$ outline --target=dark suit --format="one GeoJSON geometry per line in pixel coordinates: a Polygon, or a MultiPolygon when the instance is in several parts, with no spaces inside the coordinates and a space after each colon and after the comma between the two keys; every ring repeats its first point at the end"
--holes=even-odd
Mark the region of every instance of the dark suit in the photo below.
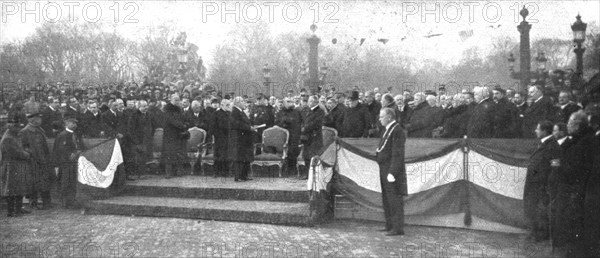
{"type": "Polygon", "coordinates": [[[380,141],[376,154],[379,167],[383,206],[386,223],[386,229],[398,233],[404,234],[404,205],[403,196],[407,196],[407,181],[404,161],[406,134],[401,125],[393,121],[389,128],[384,133],[380,141]],[[389,182],[387,178],[389,173],[395,178],[395,182],[389,182]]]}
{"type": "Polygon", "coordinates": [[[201,111],[196,114],[191,108],[186,112],[184,112],[184,115],[187,122],[190,127],[195,127],[203,129],[206,131],[209,131],[208,122],[208,118],[205,111],[201,111]]]}
{"type": "Polygon", "coordinates": [[[246,114],[237,107],[233,107],[230,116],[230,127],[228,143],[228,157],[233,163],[232,169],[235,175],[235,180],[247,180],[248,173],[250,169],[250,164],[253,160],[254,156],[253,151],[253,133],[250,120],[246,114]]]}
{"type": "Polygon", "coordinates": [[[549,198],[548,179],[552,169],[550,160],[559,159],[560,152],[560,148],[556,140],[551,136],[539,145],[535,152],[531,155],[527,169],[526,181],[525,182],[523,199],[525,214],[528,219],[532,236],[538,239],[547,239],[549,235],[548,220],[549,222],[548,213],[549,198]]]}
{"type": "MultiPolygon", "coordinates": [[[[561,145],[563,152],[560,164],[561,166],[556,181],[556,196],[553,206],[553,217],[552,238],[556,247],[567,247],[567,250],[576,251],[582,251],[580,246],[583,242],[584,218],[584,199],[587,180],[592,172],[594,159],[593,152],[594,148],[594,133],[589,129],[585,129],[574,134],[566,141],[561,145]]],[[[573,257],[578,255],[574,252],[573,257]]]]}
{"type": "Polygon", "coordinates": [[[76,154],[84,149],[84,143],[80,136],[76,136],[76,134],[69,132],[65,130],[58,134],[54,142],[53,151],[54,158],[59,168],[61,197],[63,198],[63,204],[65,207],[69,207],[75,204],[76,189],[77,183],[77,158],[76,154]]]}
{"type": "Polygon", "coordinates": [[[130,131],[131,147],[131,152],[135,162],[134,166],[136,171],[144,166],[149,161],[152,159],[153,147],[153,138],[154,130],[156,127],[156,123],[151,113],[148,110],[145,114],[138,110],[136,110],[129,119],[128,126],[130,131]]]}
{"type": "Polygon", "coordinates": [[[406,125],[406,129],[408,130],[408,136],[412,138],[432,138],[432,132],[435,127],[435,118],[434,113],[432,109],[427,102],[422,102],[416,106],[414,110],[410,119],[406,125]]]}
{"type": "Polygon", "coordinates": [[[303,141],[304,147],[303,158],[305,162],[306,169],[302,172],[308,175],[308,169],[310,165],[310,161],[313,156],[318,155],[320,150],[323,146],[322,129],[323,122],[324,116],[324,112],[318,105],[313,108],[308,110],[306,117],[302,121],[302,125],[301,132],[305,140],[303,141]]]}
{"type": "Polygon", "coordinates": [[[46,136],[50,138],[54,138],[57,134],[53,131],[59,131],[61,130],[63,125],[62,122],[62,118],[58,110],[53,110],[49,107],[46,107],[41,110],[42,116],[42,123],[41,127],[45,132],[46,136]]]}
{"type": "Polygon", "coordinates": [[[484,100],[479,103],[473,108],[467,129],[467,133],[468,137],[473,138],[492,138],[494,132],[495,122],[494,117],[494,104],[489,98],[484,100]]]}
{"type": "Polygon", "coordinates": [[[91,111],[87,110],[86,111],[82,116],[81,120],[79,124],[81,128],[81,130],[84,136],[92,138],[96,138],[100,136],[100,132],[102,131],[103,127],[103,125],[101,117],[101,113],[99,111],[95,116],[91,111]]]}
{"type": "Polygon", "coordinates": [[[220,108],[214,112],[212,125],[213,125],[212,129],[214,138],[214,161],[216,174],[219,175],[225,176],[229,173],[228,158],[228,150],[229,126],[230,112],[224,110],[220,108]]]}
{"type": "Polygon", "coordinates": [[[542,96],[538,101],[534,102],[527,108],[523,114],[522,127],[522,136],[525,138],[535,138],[535,134],[534,131],[537,125],[541,121],[548,120],[552,122],[554,121],[556,113],[556,109],[552,102],[552,100],[548,97],[542,96]]]}
{"type": "Polygon", "coordinates": [[[494,138],[516,138],[520,135],[519,112],[517,107],[513,103],[508,101],[509,100],[505,98],[501,98],[498,102],[495,103],[494,120],[495,127],[494,132],[494,138]]]}
{"type": "Polygon", "coordinates": [[[567,123],[569,118],[571,114],[581,109],[582,108],[578,105],[574,103],[569,103],[562,107],[557,108],[557,112],[555,120],[557,123],[560,122],[567,123]]]}
{"type": "Polygon", "coordinates": [[[336,129],[340,134],[343,124],[343,118],[345,106],[342,104],[337,104],[334,108],[330,110],[328,114],[324,117],[324,126],[330,127],[336,129]]]}
{"type": "Polygon", "coordinates": [[[356,138],[364,137],[368,137],[368,132],[371,127],[371,116],[368,109],[363,105],[359,103],[355,108],[349,107],[345,108],[345,111],[343,117],[343,122],[340,134],[341,134],[341,137],[356,138]]]}
{"type": "Polygon", "coordinates": [[[585,196],[584,209],[584,241],[587,253],[590,257],[600,257],[600,200],[600,133],[597,132],[594,137],[593,164],[592,172],[588,180],[585,196]]]}

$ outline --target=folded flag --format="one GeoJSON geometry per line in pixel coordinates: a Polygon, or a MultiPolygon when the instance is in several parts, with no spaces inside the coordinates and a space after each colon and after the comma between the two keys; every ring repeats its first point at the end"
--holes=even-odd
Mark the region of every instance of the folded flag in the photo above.
{"type": "Polygon", "coordinates": [[[83,184],[101,188],[107,188],[112,184],[117,167],[119,165],[123,163],[123,159],[120,145],[117,139],[113,139],[102,143],[82,153],[78,160],[78,181],[83,184]]]}

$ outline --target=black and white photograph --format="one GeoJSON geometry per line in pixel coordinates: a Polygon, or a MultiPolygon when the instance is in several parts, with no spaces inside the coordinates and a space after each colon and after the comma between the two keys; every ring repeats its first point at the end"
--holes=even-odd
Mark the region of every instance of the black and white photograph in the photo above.
{"type": "Polygon", "coordinates": [[[600,257],[600,2],[593,0],[522,1],[300,0],[270,1],[136,0],[42,1],[2,0],[0,8],[0,257],[469,257],[600,257]]]}

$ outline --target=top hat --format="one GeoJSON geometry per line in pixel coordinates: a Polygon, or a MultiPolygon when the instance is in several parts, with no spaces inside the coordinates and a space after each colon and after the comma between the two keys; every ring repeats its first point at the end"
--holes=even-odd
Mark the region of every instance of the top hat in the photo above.
{"type": "Polygon", "coordinates": [[[359,92],[357,91],[352,91],[349,99],[352,101],[355,101],[359,99],[359,92]]]}

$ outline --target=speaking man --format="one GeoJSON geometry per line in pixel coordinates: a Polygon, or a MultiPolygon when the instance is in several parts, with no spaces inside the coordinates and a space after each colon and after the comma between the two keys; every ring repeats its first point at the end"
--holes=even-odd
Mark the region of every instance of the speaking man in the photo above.
{"type": "Polygon", "coordinates": [[[379,120],[385,128],[376,152],[377,162],[379,166],[381,187],[383,204],[386,226],[382,231],[387,231],[386,236],[404,235],[404,209],[403,196],[407,195],[407,182],[404,158],[405,150],[406,133],[401,125],[396,122],[396,118],[395,111],[391,108],[383,108],[379,114],[379,120]]]}

